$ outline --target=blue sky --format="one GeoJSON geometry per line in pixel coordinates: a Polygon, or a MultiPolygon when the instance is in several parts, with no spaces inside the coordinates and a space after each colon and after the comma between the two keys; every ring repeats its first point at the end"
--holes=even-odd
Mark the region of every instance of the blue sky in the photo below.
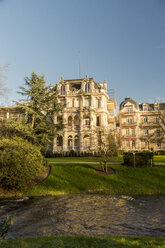
{"type": "Polygon", "coordinates": [[[118,106],[125,97],[131,97],[138,102],[151,102],[158,98],[165,99],[165,0],[0,0],[0,66],[6,63],[10,64],[9,70],[3,74],[8,77],[4,82],[11,91],[7,100],[3,100],[5,104],[12,104],[12,100],[18,100],[21,96],[17,94],[18,87],[24,84],[24,77],[29,76],[33,70],[39,75],[44,74],[47,82],[54,84],[60,80],[62,75],[66,79],[79,78],[79,52],[80,50],[81,72],[83,78],[87,74],[97,82],[102,82],[105,78],[108,83],[108,88],[112,88],[116,90],[116,95],[118,106]]]}

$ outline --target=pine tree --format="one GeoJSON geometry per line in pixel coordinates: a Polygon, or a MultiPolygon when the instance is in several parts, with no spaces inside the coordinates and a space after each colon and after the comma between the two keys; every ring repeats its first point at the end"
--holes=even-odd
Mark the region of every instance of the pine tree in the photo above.
{"type": "Polygon", "coordinates": [[[30,141],[34,144],[36,144],[42,147],[45,151],[51,143],[53,139],[59,128],[60,127],[54,124],[54,116],[57,112],[61,110],[61,106],[57,101],[57,93],[55,87],[47,86],[45,85],[45,81],[44,76],[38,76],[36,73],[32,72],[31,77],[25,77],[25,87],[21,86],[19,93],[27,99],[22,99],[16,103],[20,109],[23,114],[23,117],[16,121],[11,121],[6,124],[7,129],[9,134],[20,136],[30,141]]]}

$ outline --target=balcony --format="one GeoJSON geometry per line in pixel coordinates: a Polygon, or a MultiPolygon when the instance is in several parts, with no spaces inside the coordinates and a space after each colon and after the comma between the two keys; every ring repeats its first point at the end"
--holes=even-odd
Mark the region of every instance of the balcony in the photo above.
{"type": "Polygon", "coordinates": [[[128,127],[137,126],[137,122],[131,122],[133,123],[129,122],[131,123],[127,122],[121,123],[121,126],[124,127],[128,127]]]}
{"type": "Polygon", "coordinates": [[[155,128],[160,126],[161,125],[155,122],[144,122],[140,124],[139,127],[141,128],[145,128],[150,127],[151,128],[155,128]]]}
{"type": "Polygon", "coordinates": [[[136,135],[134,134],[127,134],[122,137],[126,138],[136,138],[136,135]]]}

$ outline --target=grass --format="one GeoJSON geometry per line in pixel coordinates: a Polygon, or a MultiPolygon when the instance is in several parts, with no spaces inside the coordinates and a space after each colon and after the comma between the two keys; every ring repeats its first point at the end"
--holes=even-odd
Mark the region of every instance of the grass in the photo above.
{"type": "Polygon", "coordinates": [[[139,237],[118,237],[114,236],[108,237],[96,237],[74,236],[51,236],[49,237],[30,237],[14,239],[5,240],[1,241],[1,246],[0,247],[7,248],[44,248],[42,247],[51,248],[98,248],[102,247],[107,248],[113,247],[111,248],[133,248],[131,247],[138,248],[164,248],[165,246],[165,238],[161,238],[139,237]]]}
{"type": "MultiPolygon", "coordinates": [[[[55,158],[47,158],[46,160],[49,162],[99,162],[103,160],[101,157],[57,157],[55,158]]],[[[123,158],[121,154],[120,156],[109,159],[109,161],[119,162],[123,162],[123,158]]]]}
{"type": "MultiPolygon", "coordinates": [[[[70,158],[66,157],[62,158],[51,158],[46,160],[53,162],[64,162],[60,164],[52,164],[51,174],[49,176],[46,180],[30,189],[25,193],[11,190],[11,191],[4,190],[0,187],[0,198],[13,197],[19,197],[27,195],[30,196],[37,196],[52,195],[67,194],[90,193],[98,193],[114,195],[116,194],[119,195],[125,194],[129,195],[134,194],[165,194],[165,165],[160,165],[155,167],[149,168],[130,168],[120,165],[109,165],[116,170],[116,174],[111,175],[104,177],[96,174],[95,168],[99,165],[95,164],[66,164],[65,162],[89,162],[94,161],[98,162],[102,158],[92,157],[72,157],[70,158]]],[[[154,156],[154,162],[160,162],[165,163],[165,156],[154,156]]],[[[116,159],[116,162],[122,161],[122,155],[116,159]]]]}
{"type": "Polygon", "coordinates": [[[156,162],[165,163],[165,155],[155,155],[154,158],[154,162],[156,162]]]}
{"type": "MultiPolygon", "coordinates": [[[[54,158],[47,158],[47,161],[50,162],[98,162],[102,161],[102,158],[100,157],[58,157],[54,158]]],[[[156,162],[165,163],[165,154],[164,156],[159,155],[155,155],[154,158],[154,162],[156,162]]],[[[109,159],[110,162],[123,162],[123,157],[121,154],[120,156],[109,159]]]]}
{"type": "Polygon", "coordinates": [[[40,196],[49,195],[68,194],[91,193],[98,193],[114,195],[126,195],[165,194],[165,165],[155,166],[157,167],[137,168],[131,168],[117,164],[118,165],[109,165],[117,172],[111,175],[105,176],[98,175],[95,170],[98,165],[92,164],[64,164],[56,164],[52,165],[51,172],[48,178],[40,184],[33,187],[26,192],[26,195],[31,196],[40,196]]]}

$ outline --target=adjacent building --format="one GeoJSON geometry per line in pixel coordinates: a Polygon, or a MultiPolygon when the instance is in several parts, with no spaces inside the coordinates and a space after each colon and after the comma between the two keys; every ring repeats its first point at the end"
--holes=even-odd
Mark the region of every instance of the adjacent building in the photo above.
{"type": "Polygon", "coordinates": [[[165,118],[165,103],[156,103],[152,104],[146,103],[139,104],[131,98],[125,98],[125,100],[120,104],[118,116],[119,118],[119,125],[121,146],[121,150],[161,150],[165,149],[165,136],[164,138],[165,133],[163,121],[165,118]]]}

